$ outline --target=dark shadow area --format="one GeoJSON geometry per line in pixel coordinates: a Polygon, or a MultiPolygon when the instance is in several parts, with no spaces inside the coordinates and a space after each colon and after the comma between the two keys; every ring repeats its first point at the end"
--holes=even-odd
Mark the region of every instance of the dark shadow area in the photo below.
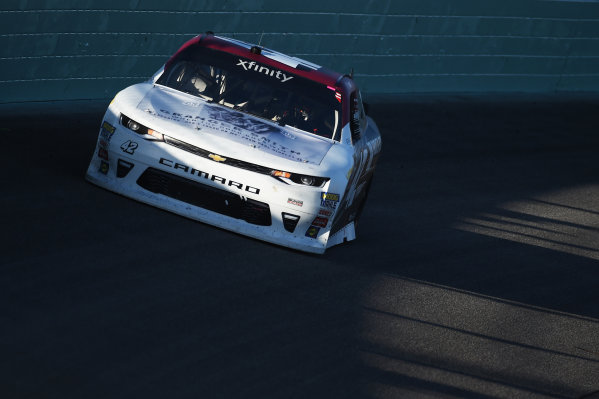
{"type": "Polygon", "coordinates": [[[599,263],[597,257],[599,229],[599,99],[580,97],[459,97],[417,96],[371,103],[371,113],[383,134],[383,151],[355,241],[329,250],[324,256],[308,255],[252,240],[137,203],[89,184],[83,178],[94,147],[105,104],[74,103],[16,109],[1,108],[3,190],[0,199],[3,224],[0,269],[0,396],[13,398],[174,397],[246,398],[313,397],[574,397],[598,390],[588,379],[598,371],[599,354],[599,263]]]}
{"type": "Polygon", "coordinates": [[[373,186],[371,202],[366,208],[359,239],[377,253],[375,261],[368,251],[357,255],[341,248],[335,250],[335,257],[360,262],[378,270],[547,308],[599,318],[599,297],[593,287],[599,283],[599,203],[594,195],[599,181],[599,120],[595,116],[599,111],[599,101],[592,98],[528,97],[496,98],[490,97],[445,99],[429,96],[419,96],[388,104],[373,104],[371,113],[384,135],[384,147],[373,186]],[[463,222],[490,217],[504,219],[509,230],[524,237],[521,241],[476,234],[456,228],[463,222]],[[571,253],[527,244],[526,235],[572,247],[571,253]],[[576,256],[577,250],[589,250],[595,257],[576,256]],[[556,197],[568,203],[547,200],[556,197]],[[510,209],[504,205],[516,202],[510,209]]]}

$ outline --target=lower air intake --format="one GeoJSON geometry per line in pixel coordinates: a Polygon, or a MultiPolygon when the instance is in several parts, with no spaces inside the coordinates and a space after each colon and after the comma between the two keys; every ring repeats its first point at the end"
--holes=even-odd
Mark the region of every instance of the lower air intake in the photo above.
{"type": "Polygon", "coordinates": [[[301,216],[291,214],[284,212],[283,211],[282,216],[283,224],[285,229],[290,232],[293,233],[299,221],[300,217],[301,216]]]}
{"type": "Polygon", "coordinates": [[[245,198],[225,190],[220,189],[153,168],[149,168],[137,179],[137,184],[147,190],[173,198],[205,209],[248,222],[255,225],[268,226],[272,224],[269,204],[245,198]]]}
{"type": "Polygon", "coordinates": [[[131,170],[133,168],[134,164],[123,160],[122,159],[118,159],[117,164],[117,170],[116,174],[118,178],[122,178],[127,176],[127,175],[131,170]]]}

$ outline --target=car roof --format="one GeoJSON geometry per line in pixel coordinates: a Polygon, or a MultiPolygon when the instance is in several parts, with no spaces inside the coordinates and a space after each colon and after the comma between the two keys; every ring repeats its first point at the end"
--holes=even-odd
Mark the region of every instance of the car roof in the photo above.
{"type": "Polygon", "coordinates": [[[302,59],[286,55],[271,49],[261,47],[235,39],[216,36],[210,32],[195,37],[187,42],[172,56],[167,65],[182,51],[192,46],[199,46],[225,52],[246,58],[281,70],[286,71],[322,84],[334,87],[338,87],[341,79],[347,76],[302,59]]]}

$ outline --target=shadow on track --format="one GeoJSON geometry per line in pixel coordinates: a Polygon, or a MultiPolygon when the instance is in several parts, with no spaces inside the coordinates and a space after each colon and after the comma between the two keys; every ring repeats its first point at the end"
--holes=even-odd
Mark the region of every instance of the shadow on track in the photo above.
{"type": "Polygon", "coordinates": [[[7,397],[335,397],[570,397],[589,393],[599,357],[597,248],[599,223],[599,167],[596,160],[599,143],[596,100],[579,98],[418,97],[371,104],[372,113],[383,134],[383,151],[356,241],[333,249],[319,258],[252,240],[157,210],[90,185],[83,178],[106,103],[2,108],[4,152],[0,165],[4,171],[2,260],[0,267],[2,324],[0,393],[7,397]]]}

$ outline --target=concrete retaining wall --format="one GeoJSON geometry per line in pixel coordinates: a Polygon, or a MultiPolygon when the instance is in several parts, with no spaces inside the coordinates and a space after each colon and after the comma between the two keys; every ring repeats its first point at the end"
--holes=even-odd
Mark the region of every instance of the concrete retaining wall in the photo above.
{"type": "Polygon", "coordinates": [[[512,1],[449,0],[433,2],[415,0],[337,0],[329,1],[217,0],[168,2],[153,0],[130,0],[80,1],[4,0],[0,5],[0,102],[7,102],[110,98],[124,86],[147,79],[186,40],[206,30],[252,42],[262,41],[263,45],[342,71],[354,68],[356,79],[366,94],[440,92],[522,92],[599,91],[599,1],[512,1]]]}

